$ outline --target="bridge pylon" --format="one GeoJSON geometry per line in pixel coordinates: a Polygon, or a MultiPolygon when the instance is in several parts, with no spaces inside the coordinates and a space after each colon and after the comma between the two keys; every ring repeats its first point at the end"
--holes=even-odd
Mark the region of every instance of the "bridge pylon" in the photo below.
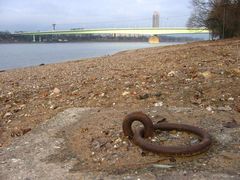
{"type": "Polygon", "coordinates": [[[152,35],[154,36],[149,37],[148,42],[151,44],[156,44],[160,43],[160,38],[156,35],[152,35]]]}

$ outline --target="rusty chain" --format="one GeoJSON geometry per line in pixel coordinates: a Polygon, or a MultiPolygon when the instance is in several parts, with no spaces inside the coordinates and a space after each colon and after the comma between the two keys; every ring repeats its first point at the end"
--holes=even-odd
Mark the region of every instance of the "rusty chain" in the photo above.
{"type": "Polygon", "coordinates": [[[168,154],[185,155],[191,155],[195,154],[200,153],[208,149],[211,144],[211,138],[209,134],[204,130],[200,128],[184,124],[167,123],[163,123],[153,124],[152,120],[145,114],[142,112],[133,112],[125,117],[122,127],[123,127],[123,132],[125,136],[128,136],[131,141],[143,149],[154,153],[168,154]],[[153,143],[147,138],[152,137],[153,137],[154,133],[154,130],[158,130],[169,131],[173,130],[180,131],[184,131],[189,132],[195,134],[199,136],[201,140],[198,144],[194,144],[190,146],[164,146],[154,143],[153,143]],[[137,129],[134,134],[132,129],[132,125],[134,121],[139,121],[145,126],[142,128],[137,129]]]}

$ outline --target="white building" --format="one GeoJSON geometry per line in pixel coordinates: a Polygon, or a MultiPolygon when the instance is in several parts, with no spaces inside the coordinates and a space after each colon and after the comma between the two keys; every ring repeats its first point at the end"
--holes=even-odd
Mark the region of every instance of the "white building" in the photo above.
{"type": "Polygon", "coordinates": [[[155,11],[153,14],[152,25],[153,28],[159,28],[160,15],[159,12],[155,11]]]}

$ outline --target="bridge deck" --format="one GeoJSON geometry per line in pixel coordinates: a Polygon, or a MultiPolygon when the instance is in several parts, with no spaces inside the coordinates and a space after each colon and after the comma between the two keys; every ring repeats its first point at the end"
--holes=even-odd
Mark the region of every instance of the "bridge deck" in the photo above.
{"type": "Polygon", "coordinates": [[[20,32],[15,34],[26,35],[59,35],[64,34],[68,35],[75,34],[130,34],[149,35],[157,35],[166,34],[164,35],[171,34],[191,34],[195,33],[196,34],[209,33],[209,30],[202,28],[195,28],[191,29],[185,28],[137,28],[128,28],[116,29],[110,28],[112,29],[87,29],[71,30],[67,30],[49,31],[29,32],[20,32]]]}

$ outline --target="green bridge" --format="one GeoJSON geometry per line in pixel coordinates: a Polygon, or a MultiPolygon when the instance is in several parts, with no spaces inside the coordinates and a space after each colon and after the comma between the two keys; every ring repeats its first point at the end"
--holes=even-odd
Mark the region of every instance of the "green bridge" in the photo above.
{"type": "Polygon", "coordinates": [[[35,41],[35,36],[54,35],[84,35],[90,34],[88,35],[95,34],[100,34],[98,35],[105,34],[112,34],[113,36],[122,35],[146,35],[150,36],[159,35],[183,34],[203,34],[210,33],[210,31],[206,29],[202,28],[108,28],[104,29],[84,29],[64,30],[57,30],[47,31],[27,32],[19,32],[15,34],[22,35],[28,35],[33,36],[33,41],[35,41]]]}
{"type": "Polygon", "coordinates": [[[161,35],[166,34],[164,35],[171,34],[194,34],[192,33],[198,34],[205,33],[209,33],[209,30],[202,28],[190,28],[192,29],[186,28],[115,28],[111,28],[107,29],[86,29],[66,30],[62,30],[48,31],[28,32],[21,32],[16,34],[27,35],[60,35],[64,34],[68,35],[72,34],[129,34],[148,35],[161,35]]]}

